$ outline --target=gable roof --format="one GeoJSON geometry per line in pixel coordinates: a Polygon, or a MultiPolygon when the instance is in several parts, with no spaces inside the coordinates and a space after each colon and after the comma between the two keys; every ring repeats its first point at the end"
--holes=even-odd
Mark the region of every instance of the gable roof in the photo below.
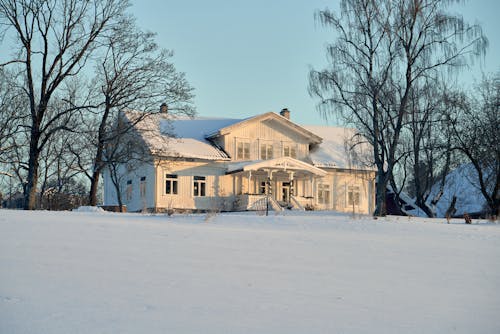
{"type": "Polygon", "coordinates": [[[273,112],[269,112],[248,118],[243,119],[238,122],[233,123],[214,131],[210,134],[208,134],[207,138],[214,138],[218,136],[225,135],[230,133],[236,129],[247,125],[253,123],[269,119],[274,120],[278,122],[288,128],[298,133],[303,136],[309,140],[311,144],[318,144],[322,142],[322,138],[316,134],[297,124],[292,122],[286,118],[280,115],[273,112]]]}
{"type": "MultiPolygon", "coordinates": [[[[321,143],[322,138],[302,127],[273,112],[270,112],[243,119],[217,118],[187,118],[177,117],[171,114],[165,114],[157,113],[148,115],[134,126],[143,139],[153,155],[168,157],[188,158],[210,160],[230,160],[228,154],[221,148],[216,146],[211,140],[218,136],[227,134],[236,129],[253,123],[269,119],[274,120],[305,137],[313,144],[321,143]]],[[[145,114],[137,111],[128,111],[123,113],[128,120],[132,123],[145,114]]]]}

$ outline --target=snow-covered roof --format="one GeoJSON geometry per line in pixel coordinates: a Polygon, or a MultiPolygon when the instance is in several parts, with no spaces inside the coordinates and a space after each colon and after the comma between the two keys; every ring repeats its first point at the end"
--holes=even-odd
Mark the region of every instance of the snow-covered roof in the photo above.
{"type": "MultiPolygon", "coordinates": [[[[154,155],[170,157],[189,158],[208,160],[230,160],[230,158],[222,148],[218,147],[210,140],[219,135],[224,134],[237,126],[243,125],[247,122],[265,119],[275,119],[283,122],[293,130],[301,133],[309,139],[312,145],[310,153],[310,160],[313,166],[321,168],[372,169],[371,165],[365,157],[371,153],[371,147],[362,136],[358,136],[355,129],[326,126],[300,126],[275,113],[266,113],[245,119],[219,118],[179,118],[174,115],[157,113],[149,115],[135,125],[137,129],[154,155]]],[[[126,117],[132,122],[143,114],[139,112],[130,111],[125,113],[126,117]]]]}
{"type": "MultiPolygon", "coordinates": [[[[486,201],[481,192],[477,172],[471,163],[466,163],[459,166],[451,172],[447,174],[443,190],[443,194],[436,206],[435,210],[438,217],[444,217],[451,203],[454,195],[457,199],[455,205],[456,210],[455,215],[463,215],[465,212],[470,213],[474,213],[483,211],[486,205],[486,201]]],[[[441,179],[432,186],[430,195],[428,199],[428,203],[430,206],[432,200],[440,190],[441,179]]]]}
{"type": "Polygon", "coordinates": [[[198,118],[194,119],[162,119],[160,122],[160,128],[163,133],[169,133],[178,138],[190,138],[202,141],[207,141],[205,139],[218,130],[232,125],[241,122],[243,119],[214,118],[198,118]]]}
{"type": "Polygon", "coordinates": [[[351,169],[351,168],[372,170],[373,166],[372,159],[369,158],[371,153],[371,146],[354,128],[346,128],[327,126],[304,126],[304,128],[314,133],[323,138],[322,143],[312,148],[310,152],[310,159],[313,165],[317,167],[328,168],[340,168],[351,169]]]}
{"type": "MultiPolygon", "coordinates": [[[[162,114],[152,114],[147,116],[135,125],[151,151],[153,155],[199,159],[208,160],[229,160],[228,155],[221,149],[217,147],[205,139],[205,134],[215,128],[239,121],[240,120],[218,119],[187,119],[175,118],[170,115],[162,114]]],[[[126,112],[125,115],[132,122],[142,115],[138,112],[126,112]]]]}
{"type": "Polygon", "coordinates": [[[317,144],[321,142],[322,138],[314,133],[282,116],[277,114],[273,112],[268,112],[262,114],[247,118],[220,128],[207,136],[207,138],[214,137],[225,134],[229,133],[236,127],[241,127],[251,122],[255,122],[269,120],[274,120],[279,122],[285,126],[308,139],[310,143],[317,144]]]}

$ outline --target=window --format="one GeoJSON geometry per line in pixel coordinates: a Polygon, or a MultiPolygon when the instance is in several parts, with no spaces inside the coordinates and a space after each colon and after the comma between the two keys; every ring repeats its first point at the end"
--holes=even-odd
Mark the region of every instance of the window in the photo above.
{"type": "Polygon", "coordinates": [[[329,204],[330,202],[330,186],[327,184],[318,184],[318,203],[321,204],[329,204]]]}
{"type": "Polygon", "coordinates": [[[296,149],[294,145],[290,145],[286,144],[283,148],[283,156],[288,157],[296,158],[296,149]]]}
{"type": "Polygon", "coordinates": [[[237,142],[237,159],[240,160],[250,160],[250,143],[248,142],[237,142]]]}
{"type": "Polygon", "coordinates": [[[130,201],[132,198],[132,180],[128,180],[127,182],[126,193],[126,197],[127,201],[130,201]]]}
{"type": "Polygon", "coordinates": [[[262,160],[271,159],[273,158],[273,148],[272,144],[261,144],[260,151],[260,157],[262,160]]]}
{"type": "Polygon", "coordinates": [[[165,181],[165,194],[175,195],[178,194],[178,176],[173,174],[166,174],[165,181]]]}
{"type": "Polygon", "coordinates": [[[140,193],[141,197],[145,197],[146,195],[146,177],[144,176],[140,178],[140,193]]]}
{"type": "Polygon", "coordinates": [[[202,176],[194,176],[193,191],[193,195],[196,196],[206,196],[206,177],[202,176]]]}
{"type": "Polygon", "coordinates": [[[360,188],[357,186],[352,186],[348,187],[348,205],[351,206],[359,206],[360,202],[360,188]]]}
{"type": "Polygon", "coordinates": [[[266,182],[264,181],[260,183],[259,192],[259,194],[265,194],[266,192],[266,182]]]}
{"type": "Polygon", "coordinates": [[[269,180],[260,182],[259,189],[259,194],[268,194],[270,195],[272,191],[271,186],[271,181],[268,179],[269,180]]]}

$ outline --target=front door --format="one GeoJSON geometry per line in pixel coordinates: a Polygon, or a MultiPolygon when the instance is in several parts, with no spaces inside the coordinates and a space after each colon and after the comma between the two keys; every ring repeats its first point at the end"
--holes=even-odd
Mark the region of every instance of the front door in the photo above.
{"type": "Polygon", "coordinates": [[[281,200],[286,203],[289,203],[290,201],[290,183],[288,182],[283,182],[282,185],[282,198],[281,200]]]}

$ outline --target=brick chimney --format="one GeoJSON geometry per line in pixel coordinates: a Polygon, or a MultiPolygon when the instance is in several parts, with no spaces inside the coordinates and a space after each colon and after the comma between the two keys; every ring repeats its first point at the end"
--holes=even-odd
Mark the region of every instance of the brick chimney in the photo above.
{"type": "Polygon", "coordinates": [[[164,114],[168,114],[168,105],[166,103],[162,103],[160,107],[160,113],[164,114]]]}
{"type": "Polygon", "coordinates": [[[281,110],[280,115],[285,118],[289,120],[290,120],[290,111],[286,108],[285,108],[281,110]]]}

